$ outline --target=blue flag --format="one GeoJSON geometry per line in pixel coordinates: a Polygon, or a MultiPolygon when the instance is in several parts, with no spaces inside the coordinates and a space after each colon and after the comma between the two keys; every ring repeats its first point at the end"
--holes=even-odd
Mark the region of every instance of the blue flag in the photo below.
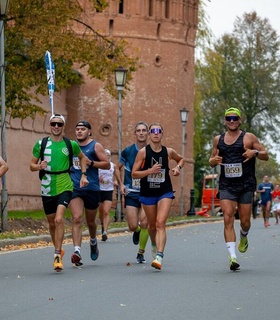
{"type": "Polygon", "coordinates": [[[55,79],[55,67],[53,62],[52,59],[51,53],[48,51],[47,50],[45,56],[45,60],[47,75],[48,88],[50,99],[50,103],[52,116],[54,113],[54,107],[53,98],[55,87],[54,81],[55,79]]]}

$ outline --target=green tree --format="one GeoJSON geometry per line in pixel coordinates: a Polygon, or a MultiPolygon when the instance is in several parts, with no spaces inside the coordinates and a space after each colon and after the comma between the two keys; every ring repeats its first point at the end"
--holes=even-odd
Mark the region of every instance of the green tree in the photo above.
{"type": "Polygon", "coordinates": [[[101,12],[109,4],[104,0],[89,0],[86,9],[81,6],[79,1],[65,0],[50,0],[46,1],[38,0],[10,0],[5,29],[5,57],[7,65],[6,70],[6,110],[14,117],[24,118],[28,116],[33,116],[37,112],[44,112],[40,105],[39,95],[47,95],[47,84],[44,57],[45,53],[48,49],[52,54],[56,70],[55,86],[57,91],[68,88],[73,84],[81,84],[83,80],[79,73],[74,69],[82,68],[92,77],[105,81],[105,87],[109,92],[113,92],[114,85],[112,80],[113,70],[121,65],[128,69],[128,81],[131,77],[131,72],[135,71],[137,67],[136,52],[124,41],[102,36],[94,27],[94,15],[89,13],[101,12]]]}
{"type": "MultiPolygon", "coordinates": [[[[239,107],[242,113],[242,128],[253,133],[269,148],[272,142],[277,142],[278,136],[280,105],[280,77],[279,68],[280,64],[279,49],[280,43],[276,32],[271,26],[267,19],[261,19],[256,12],[243,14],[242,18],[236,18],[233,34],[224,34],[221,38],[214,42],[213,46],[205,50],[204,58],[197,62],[196,94],[199,98],[199,104],[196,108],[201,110],[197,114],[200,119],[200,127],[196,127],[196,133],[202,146],[195,145],[195,172],[204,172],[210,169],[208,162],[213,137],[224,131],[224,124],[223,117],[225,109],[231,106],[239,107]]],[[[279,166],[274,158],[275,164],[273,175],[279,173],[279,166]]]]}
{"type": "Polygon", "coordinates": [[[203,124],[205,129],[204,132],[210,135],[216,134],[223,130],[223,116],[224,110],[230,106],[235,106],[241,109],[243,121],[243,128],[257,135],[261,140],[269,142],[267,138],[271,137],[272,141],[277,142],[276,133],[280,124],[278,116],[280,109],[280,96],[279,49],[280,43],[276,31],[272,28],[267,19],[262,19],[254,12],[249,14],[245,13],[242,19],[237,17],[234,30],[231,35],[227,34],[223,35],[214,45],[214,49],[209,49],[205,57],[205,64],[201,66],[198,82],[201,91],[202,101],[201,107],[205,116],[203,124]]]}

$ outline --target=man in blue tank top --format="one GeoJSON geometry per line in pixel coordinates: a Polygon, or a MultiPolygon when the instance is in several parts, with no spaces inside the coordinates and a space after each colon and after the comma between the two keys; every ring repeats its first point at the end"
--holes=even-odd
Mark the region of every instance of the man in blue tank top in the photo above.
{"type": "Polygon", "coordinates": [[[132,179],[131,172],[132,174],[132,168],[138,151],[147,144],[148,132],[148,126],[145,122],[141,121],[135,125],[134,133],[136,138],[135,143],[127,147],[121,152],[121,156],[119,160],[118,167],[123,176],[123,178],[120,187],[122,195],[124,195],[125,203],[125,210],[126,220],[130,231],[133,231],[133,242],[135,245],[139,245],[139,249],[136,258],[137,263],[146,263],[144,256],[144,254],[149,235],[147,228],[147,219],[145,213],[139,200],[140,190],[140,179],[132,179]]]}
{"type": "Polygon", "coordinates": [[[70,208],[72,216],[72,235],[74,248],[74,252],[71,257],[71,262],[76,266],[82,266],[81,249],[82,238],[81,219],[85,208],[85,215],[90,237],[90,256],[92,260],[97,260],[99,255],[96,236],[97,225],[95,220],[100,199],[100,193],[98,169],[109,169],[110,165],[108,158],[102,145],[91,138],[91,126],[89,122],[85,121],[78,121],[75,132],[77,141],[82,151],[86,157],[87,167],[86,171],[82,172],[79,160],[77,157],[73,157],[73,165],[70,172],[71,178],[74,184],[74,188],[71,202],[70,203],[70,208]],[[83,188],[80,187],[79,182],[80,178],[83,174],[86,176],[89,182],[87,186],[83,188]]]}
{"type": "Polygon", "coordinates": [[[261,203],[263,211],[264,225],[266,228],[270,226],[269,219],[271,209],[272,199],[272,193],[274,189],[274,188],[273,184],[269,181],[269,176],[267,175],[265,175],[263,179],[263,182],[258,185],[258,189],[257,192],[259,192],[261,196],[261,203]]]}
{"type": "Polygon", "coordinates": [[[239,270],[240,266],[237,260],[235,249],[236,245],[236,236],[234,228],[234,216],[237,207],[239,213],[240,223],[240,240],[238,248],[241,253],[247,252],[248,242],[247,236],[250,228],[250,220],[252,209],[253,196],[256,189],[255,166],[256,159],[268,161],[268,154],[255,135],[251,133],[240,130],[241,120],[241,111],[237,108],[231,107],[225,111],[225,115],[224,119],[227,130],[225,133],[218,135],[214,138],[212,152],[209,162],[212,167],[220,165],[221,171],[219,179],[219,194],[224,220],[224,235],[226,244],[230,257],[229,267],[231,271],[239,270]]]}

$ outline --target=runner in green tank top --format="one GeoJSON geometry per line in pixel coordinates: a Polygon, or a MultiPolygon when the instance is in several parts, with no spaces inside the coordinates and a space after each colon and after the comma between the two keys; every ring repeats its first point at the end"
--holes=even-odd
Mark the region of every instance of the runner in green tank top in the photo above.
{"type": "MultiPolygon", "coordinates": [[[[50,234],[55,248],[54,261],[54,270],[59,271],[63,270],[62,258],[64,254],[62,247],[64,236],[64,214],[72,197],[73,185],[68,171],[70,166],[69,151],[63,138],[65,123],[65,118],[59,114],[55,114],[50,117],[50,128],[51,134],[48,139],[46,147],[44,151],[44,158],[41,162],[40,156],[40,152],[42,140],[37,141],[33,149],[33,156],[30,165],[30,170],[35,171],[44,170],[46,172],[41,181],[41,194],[44,209],[49,225],[50,234]]],[[[72,147],[73,155],[78,156],[81,164],[82,174],[79,186],[84,187],[88,185],[88,182],[86,172],[87,167],[86,163],[86,159],[79,146],[76,141],[70,141],[72,147]]]]}

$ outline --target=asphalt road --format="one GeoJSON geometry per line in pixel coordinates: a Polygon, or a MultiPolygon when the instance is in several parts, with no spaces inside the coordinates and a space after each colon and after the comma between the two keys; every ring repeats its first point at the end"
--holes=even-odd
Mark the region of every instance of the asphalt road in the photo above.
{"type": "MultiPolygon", "coordinates": [[[[5,253],[0,253],[0,320],[50,320],[93,319],[104,320],[119,319],[126,320],[131,319],[138,320],[142,319],[157,320],[174,319],[205,320],[212,319],[219,320],[244,319],[249,320],[278,319],[280,314],[279,276],[280,262],[279,248],[280,244],[280,226],[271,225],[267,230],[263,226],[262,219],[252,220],[252,227],[249,237],[249,248],[246,254],[237,254],[242,269],[238,272],[229,271],[227,252],[223,238],[223,223],[197,224],[168,229],[168,238],[162,271],[158,271],[150,267],[151,257],[149,245],[146,253],[147,265],[140,265],[135,263],[137,247],[132,244],[130,233],[122,236],[111,236],[106,243],[99,242],[100,256],[96,263],[89,259],[89,243],[83,243],[82,252],[84,266],[80,268],[73,268],[70,261],[73,245],[65,245],[64,271],[58,274],[52,270],[53,247],[5,253]]],[[[235,225],[238,231],[238,220],[235,225]]]]}

